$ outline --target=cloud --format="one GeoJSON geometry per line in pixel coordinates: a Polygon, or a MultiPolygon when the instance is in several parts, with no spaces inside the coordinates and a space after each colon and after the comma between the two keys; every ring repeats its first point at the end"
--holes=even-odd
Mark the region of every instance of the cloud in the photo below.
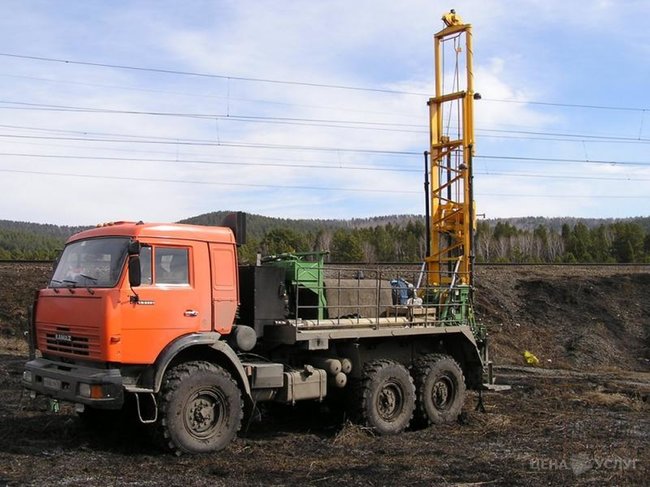
{"type": "MultiPolygon", "coordinates": [[[[340,2],[206,2],[181,8],[174,2],[140,2],[113,9],[100,2],[57,10],[44,4],[38,9],[18,8],[0,24],[6,49],[20,53],[226,75],[234,78],[198,77],[0,58],[0,83],[6,100],[124,110],[214,115],[208,118],[0,109],[0,124],[44,128],[51,131],[0,128],[0,134],[46,136],[73,139],[101,138],[100,132],[122,142],[1,138],[2,151],[75,157],[67,159],[1,156],[2,218],[68,224],[86,224],[115,219],[175,220],[219,209],[238,209],[275,216],[327,218],[422,212],[422,153],[428,145],[426,100],[433,87],[432,34],[441,27],[438,8],[423,0],[405,3],[382,1],[340,2]],[[236,80],[236,76],[336,85],[365,86],[408,93],[391,93],[236,80]],[[340,149],[331,151],[279,149],[273,145],[340,149]],[[354,151],[366,149],[413,153],[393,155],[354,151]],[[11,172],[86,174],[93,178],[11,172]],[[356,166],[378,169],[395,168],[400,172],[349,169],[356,166]],[[165,161],[110,160],[106,158],[161,159],[165,161]],[[165,137],[164,144],[147,143],[165,137]],[[243,147],[218,145],[229,142],[243,147]]],[[[602,158],[643,160],[648,146],[609,145],[590,141],[530,140],[524,132],[548,133],[639,131],[638,113],[611,115],[524,103],[529,100],[576,101],[573,85],[590,86],[571,65],[559,64],[555,55],[565,47],[554,43],[553,33],[575,41],[572,48],[595,64],[607,65],[579,41],[600,34],[604,24],[619,26],[646,8],[638,1],[624,12],[611,2],[600,2],[576,15],[567,15],[565,2],[458,1],[457,12],[474,25],[476,86],[485,99],[477,103],[477,155],[552,158],[602,158]]],[[[478,198],[491,217],[516,213],[598,215],[608,212],[639,213],[631,202],[606,205],[600,194],[643,193],[645,187],[629,182],[495,177],[477,173],[477,191],[495,195],[478,198]],[[507,193],[563,195],[579,191],[594,199],[498,196],[507,193]]],[[[574,175],[646,176],[645,170],[625,166],[559,165],[476,157],[476,169],[485,172],[521,172],[574,175]]],[[[630,36],[621,31],[621,45],[629,46],[630,36]]],[[[626,103],[606,97],[594,103],[626,103]]]]}

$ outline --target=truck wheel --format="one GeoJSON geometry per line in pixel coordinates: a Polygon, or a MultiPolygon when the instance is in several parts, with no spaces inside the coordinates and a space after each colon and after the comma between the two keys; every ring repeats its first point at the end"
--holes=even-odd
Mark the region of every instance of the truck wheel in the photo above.
{"type": "Polygon", "coordinates": [[[416,419],[424,425],[448,423],[456,421],[462,409],[465,399],[465,383],[462,370],[456,361],[449,356],[442,354],[431,354],[414,362],[413,371],[417,393],[416,419]]]}
{"type": "Polygon", "coordinates": [[[359,408],[357,415],[361,422],[380,434],[384,435],[397,434],[407,428],[412,418],[415,406],[415,389],[412,378],[404,366],[391,360],[375,360],[365,363],[362,379],[358,384],[356,403],[359,408]]]}
{"type": "Polygon", "coordinates": [[[164,446],[177,454],[186,453],[202,453],[220,450],[226,447],[235,436],[240,428],[243,415],[243,401],[238,386],[229,373],[221,367],[207,362],[197,361],[178,365],[166,372],[160,397],[159,410],[158,435],[164,446]]]}

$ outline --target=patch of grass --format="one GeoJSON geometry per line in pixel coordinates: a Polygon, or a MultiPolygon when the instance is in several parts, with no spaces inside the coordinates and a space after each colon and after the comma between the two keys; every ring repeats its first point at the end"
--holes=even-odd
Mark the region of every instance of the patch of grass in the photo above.
{"type": "Polygon", "coordinates": [[[22,356],[27,356],[29,353],[29,347],[27,342],[24,338],[20,337],[12,337],[0,336],[0,353],[11,355],[22,356]]]}

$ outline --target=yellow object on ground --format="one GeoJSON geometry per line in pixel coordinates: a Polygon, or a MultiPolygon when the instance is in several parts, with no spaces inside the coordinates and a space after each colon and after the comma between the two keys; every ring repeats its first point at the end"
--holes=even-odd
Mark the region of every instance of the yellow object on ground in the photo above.
{"type": "Polygon", "coordinates": [[[528,351],[524,351],[523,355],[525,360],[527,364],[532,365],[538,365],[539,363],[539,359],[532,353],[528,351]]]}

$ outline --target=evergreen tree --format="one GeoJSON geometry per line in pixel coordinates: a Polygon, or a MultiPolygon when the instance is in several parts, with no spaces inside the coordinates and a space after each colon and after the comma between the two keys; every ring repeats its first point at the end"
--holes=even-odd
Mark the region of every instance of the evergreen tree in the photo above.
{"type": "Polygon", "coordinates": [[[621,222],[613,225],[614,237],[612,244],[612,254],[617,262],[625,263],[632,262],[639,262],[643,261],[644,255],[644,235],[643,228],[639,225],[635,223],[625,223],[621,222]]]}
{"type": "Polygon", "coordinates": [[[261,242],[261,248],[263,255],[271,255],[283,253],[304,252],[309,251],[311,247],[306,235],[301,234],[290,228],[285,227],[281,227],[269,231],[264,237],[261,242]]]}
{"type": "Polygon", "coordinates": [[[363,250],[360,239],[357,232],[346,231],[341,229],[335,232],[332,241],[332,246],[330,250],[331,259],[336,262],[353,262],[363,260],[363,250]]]}

